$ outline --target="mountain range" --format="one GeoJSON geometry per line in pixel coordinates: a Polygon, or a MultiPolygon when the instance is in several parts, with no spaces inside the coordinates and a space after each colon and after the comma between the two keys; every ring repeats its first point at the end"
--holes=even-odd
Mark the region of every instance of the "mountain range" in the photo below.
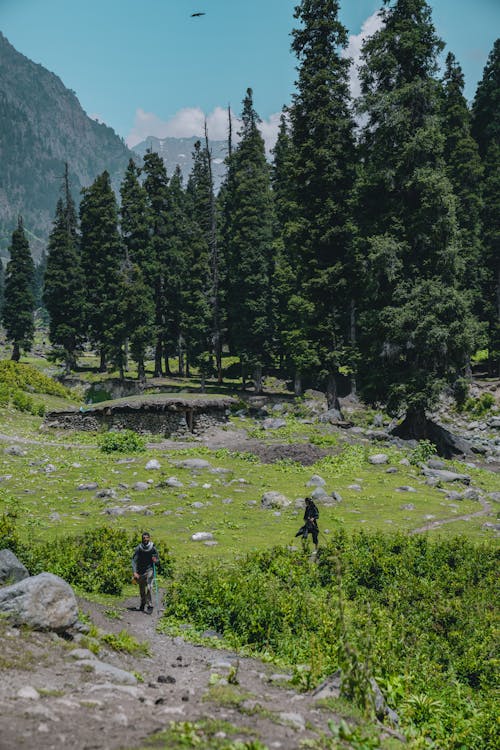
{"type": "MultiPolygon", "coordinates": [[[[129,159],[134,158],[139,164],[148,148],[159,152],[164,159],[169,176],[178,163],[186,180],[191,168],[191,155],[197,138],[148,138],[130,150],[113,129],[89,117],[82,108],[74,91],[67,88],[58,76],[18,52],[0,31],[0,257],[8,258],[7,250],[19,215],[21,215],[35,260],[39,259],[46,246],[61,189],[64,166],[67,161],[73,197],[78,205],[82,188],[91,185],[95,178],[106,169],[110,173],[113,186],[117,194],[129,159]]],[[[218,189],[225,170],[226,142],[215,141],[210,144],[213,158],[214,183],[218,189]]]]}

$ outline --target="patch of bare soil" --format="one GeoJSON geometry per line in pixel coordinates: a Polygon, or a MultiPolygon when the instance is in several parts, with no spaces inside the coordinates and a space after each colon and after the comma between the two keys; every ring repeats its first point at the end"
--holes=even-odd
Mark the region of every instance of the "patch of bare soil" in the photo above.
{"type": "MultiPolygon", "coordinates": [[[[246,430],[214,427],[210,429],[199,438],[197,442],[213,450],[225,448],[231,451],[251,453],[256,456],[264,463],[271,463],[286,459],[295,461],[304,465],[311,465],[329,453],[328,451],[315,445],[307,443],[281,444],[247,437],[246,430]]],[[[181,447],[192,446],[197,443],[181,443],[177,441],[168,440],[154,444],[154,448],[167,449],[173,449],[181,447]]]]}
{"type": "Polygon", "coordinates": [[[113,750],[142,747],[149,736],[168,728],[171,721],[196,721],[208,718],[224,720],[236,728],[230,738],[243,740],[258,739],[269,747],[293,750],[304,740],[323,732],[330,733],[326,723],[335,716],[330,710],[318,707],[312,694],[301,694],[292,689],[285,675],[279,677],[271,666],[250,658],[238,658],[236,654],[214,648],[190,644],[178,637],[170,637],[156,632],[156,613],[149,615],[133,610],[136,600],[125,601],[117,607],[112,620],[102,606],[81,599],[79,606],[102,631],[118,633],[123,630],[150,646],[150,656],[131,655],[103,649],[99,653],[99,660],[124,670],[140,674],[143,681],[136,686],[119,684],[112,678],[97,674],[88,666],[83,666],[70,656],[77,643],[67,641],[53,634],[25,632],[1,624],[2,650],[0,661],[3,678],[0,682],[0,749],[5,750],[33,749],[55,750],[68,745],[74,750],[113,750]],[[226,679],[232,671],[235,684],[212,686],[219,678],[226,679]]]}

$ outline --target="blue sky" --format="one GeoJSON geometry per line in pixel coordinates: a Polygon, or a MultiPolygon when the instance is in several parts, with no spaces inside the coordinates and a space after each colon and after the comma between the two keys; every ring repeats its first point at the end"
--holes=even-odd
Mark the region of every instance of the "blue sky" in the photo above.
{"type": "MultiPolygon", "coordinates": [[[[0,0],[0,30],[20,52],[57,74],[66,86],[74,90],[86,112],[111,126],[132,145],[148,135],[201,135],[204,114],[208,117],[211,137],[225,137],[225,109],[229,103],[237,115],[247,86],[253,87],[255,106],[262,118],[266,137],[272,141],[282,106],[290,101],[295,75],[296,60],[290,51],[290,32],[294,25],[293,12],[298,0],[0,0]],[[206,12],[201,18],[190,18],[191,12],[206,12]]],[[[466,96],[471,100],[500,27],[500,2],[496,0],[435,0],[430,2],[437,32],[462,65],[466,82],[466,96]]],[[[380,5],[379,0],[341,0],[341,19],[353,36],[352,51],[360,48],[360,34],[374,27],[373,15],[380,5]]]]}

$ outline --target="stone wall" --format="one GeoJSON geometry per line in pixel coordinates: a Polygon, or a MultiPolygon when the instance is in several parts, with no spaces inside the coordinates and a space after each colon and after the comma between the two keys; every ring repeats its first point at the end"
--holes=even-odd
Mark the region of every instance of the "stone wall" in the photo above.
{"type": "Polygon", "coordinates": [[[163,410],[141,409],[112,409],[89,411],[59,412],[51,412],[46,415],[43,428],[68,429],[86,431],[97,431],[103,428],[119,430],[124,429],[129,429],[142,434],[160,434],[166,437],[173,436],[180,436],[188,434],[200,434],[213,426],[227,422],[228,418],[228,410],[224,408],[212,408],[204,410],[190,409],[163,410]]]}

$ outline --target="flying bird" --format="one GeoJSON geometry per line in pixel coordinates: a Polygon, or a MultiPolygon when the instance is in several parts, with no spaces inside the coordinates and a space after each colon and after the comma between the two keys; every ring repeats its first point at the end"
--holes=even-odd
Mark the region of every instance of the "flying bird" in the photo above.
{"type": "Polygon", "coordinates": [[[206,13],[204,12],[196,12],[191,14],[191,17],[198,17],[206,15],[206,13]]]}

